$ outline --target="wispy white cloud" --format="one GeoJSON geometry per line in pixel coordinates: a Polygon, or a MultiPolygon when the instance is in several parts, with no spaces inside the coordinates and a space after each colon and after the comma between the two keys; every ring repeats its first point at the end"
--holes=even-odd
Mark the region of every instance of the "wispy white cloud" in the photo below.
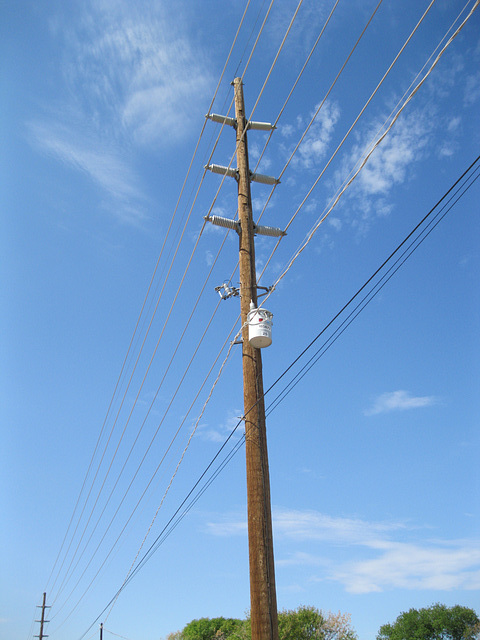
{"type": "Polygon", "coordinates": [[[465,83],[466,83],[465,88],[464,102],[467,106],[471,106],[475,103],[480,100],[480,72],[476,72],[478,73],[467,76],[465,83]]]}
{"type": "MultiPolygon", "coordinates": [[[[339,544],[350,544],[367,546],[371,548],[382,548],[385,544],[385,536],[390,532],[405,528],[402,523],[374,523],[352,518],[332,517],[313,510],[297,510],[277,507],[273,509],[272,517],[275,535],[300,542],[311,541],[321,541],[339,544]]],[[[246,523],[234,514],[229,514],[216,521],[212,521],[207,525],[210,532],[216,535],[235,535],[246,532],[246,523]]]]}
{"type": "Polygon", "coordinates": [[[431,396],[411,396],[408,391],[401,390],[384,393],[377,397],[372,406],[364,412],[367,416],[390,412],[421,408],[431,406],[438,403],[438,398],[431,396]]]}
{"type": "MultiPolygon", "coordinates": [[[[307,580],[339,582],[349,593],[362,593],[380,592],[392,589],[428,590],[448,591],[452,589],[471,590],[480,588],[480,540],[417,540],[409,543],[398,538],[412,535],[413,528],[399,522],[371,522],[355,518],[329,516],[313,510],[306,511],[276,507],[273,511],[274,536],[284,550],[286,543],[292,552],[277,555],[276,563],[278,567],[291,570],[298,566],[312,569],[307,580]],[[354,557],[348,560],[342,560],[347,554],[354,557]],[[316,551],[321,542],[321,554],[316,551]],[[339,549],[342,559],[337,561],[339,549]]],[[[246,515],[227,514],[207,523],[207,531],[213,535],[226,536],[247,535],[246,515]]]]}
{"type": "MultiPolygon", "coordinates": [[[[200,425],[197,431],[197,436],[205,440],[216,443],[223,443],[225,440],[238,425],[242,412],[239,410],[229,410],[225,421],[213,427],[207,424],[200,425]]],[[[240,426],[236,431],[235,435],[238,439],[244,432],[240,426]]]]}
{"type": "Polygon", "coordinates": [[[181,19],[177,10],[169,11],[166,5],[149,2],[138,5],[121,1],[114,3],[90,3],[75,25],[67,24],[65,31],[65,77],[69,86],[83,88],[78,98],[81,108],[101,126],[108,128],[117,136],[126,136],[139,144],[149,146],[170,143],[188,135],[192,122],[192,97],[198,99],[210,93],[211,81],[208,66],[195,49],[192,32],[181,19]]]}
{"type": "Polygon", "coordinates": [[[276,508],[273,514],[275,533],[299,541],[312,540],[348,544],[359,544],[373,548],[384,546],[384,538],[387,533],[404,527],[399,523],[368,523],[360,519],[328,516],[315,511],[305,511],[276,508]]]}
{"type": "MultiPolygon", "coordinates": [[[[386,216],[390,214],[392,207],[390,200],[392,190],[397,186],[402,184],[413,175],[416,164],[428,154],[428,144],[431,138],[434,119],[433,114],[417,109],[397,121],[392,129],[370,156],[355,180],[351,185],[340,203],[343,218],[363,234],[368,229],[372,219],[386,216]],[[348,209],[343,205],[348,201],[348,209]]],[[[371,150],[382,129],[386,118],[382,117],[372,122],[368,126],[356,133],[356,141],[342,160],[340,169],[335,172],[332,185],[335,192],[344,184],[371,150]]]]}
{"type": "Polygon", "coordinates": [[[68,12],[60,10],[50,19],[51,35],[59,46],[58,65],[60,73],[55,95],[44,109],[45,115],[28,128],[36,145],[73,168],[87,174],[108,196],[110,206],[122,219],[137,222],[142,215],[142,186],[135,171],[136,150],[147,147],[159,150],[173,145],[188,136],[196,123],[192,105],[193,96],[197,102],[211,93],[210,67],[195,48],[195,30],[183,20],[178,8],[148,0],[141,3],[121,1],[114,2],[88,1],[68,12]]]}
{"type": "Polygon", "coordinates": [[[480,544],[476,541],[454,541],[441,543],[436,542],[419,544],[411,544],[396,542],[390,544],[388,549],[376,558],[346,563],[331,571],[329,579],[342,583],[347,591],[354,593],[372,593],[396,588],[403,589],[448,591],[452,589],[475,590],[480,588],[480,544]]]}
{"type": "MultiPolygon", "coordinates": [[[[414,178],[419,164],[435,153],[441,158],[449,157],[457,151],[459,136],[461,132],[461,119],[456,111],[453,115],[448,101],[454,90],[462,93],[465,83],[463,75],[464,61],[462,57],[453,55],[449,65],[443,66],[442,73],[433,75],[380,143],[375,149],[341,200],[338,207],[346,221],[359,231],[365,234],[373,219],[389,215],[392,210],[392,194],[395,188],[414,178]]],[[[344,151],[339,169],[335,172],[332,182],[332,192],[336,193],[347,181],[367,155],[384,130],[391,117],[387,115],[397,103],[398,96],[390,95],[386,100],[385,112],[365,123],[359,122],[354,131],[355,142],[349,149],[344,151]]],[[[471,96],[472,101],[476,99],[476,81],[472,76],[469,89],[465,94],[471,96]]],[[[326,201],[330,204],[331,195],[326,201]]]]}
{"type": "Polygon", "coordinates": [[[31,122],[28,127],[33,141],[44,151],[70,167],[87,175],[90,180],[107,193],[118,206],[115,208],[116,214],[130,222],[139,222],[143,217],[145,201],[140,185],[140,180],[128,161],[124,159],[119,151],[113,148],[108,149],[98,145],[86,135],[79,137],[77,133],[64,126],[52,123],[31,122]]]}
{"type": "MultiPolygon", "coordinates": [[[[299,148],[293,162],[294,166],[299,164],[304,168],[314,168],[326,156],[335,127],[340,117],[340,109],[337,103],[327,101],[323,105],[306,135],[299,148]]],[[[303,132],[308,124],[301,119],[297,119],[296,125],[298,130],[303,132]]],[[[314,116],[314,111],[310,116],[314,116]]],[[[319,107],[316,105],[315,110],[319,107]]]]}
{"type": "Polygon", "coordinates": [[[327,560],[313,554],[299,551],[296,551],[288,557],[284,557],[277,559],[276,564],[278,567],[301,566],[315,567],[316,566],[329,566],[330,562],[327,560]]]}

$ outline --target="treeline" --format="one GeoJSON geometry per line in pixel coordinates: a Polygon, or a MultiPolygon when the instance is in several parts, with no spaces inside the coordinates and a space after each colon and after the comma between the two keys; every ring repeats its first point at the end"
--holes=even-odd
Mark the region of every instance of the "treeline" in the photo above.
{"type": "MultiPolygon", "coordinates": [[[[381,626],[376,640],[480,640],[480,619],[473,609],[456,605],[449,608],[441,604],[435,604],[428,608],[412,609],[399,615],[395,622],[381,626]]],[[[279,640],[359,640],[351,623],[349,614],[324,612],[312,606],[301,606],[294,610],[283,610],[278,613],[279,640]]],[[[166,640],[251,640],[250,618],[242,619],[217,617],[219,618],[203,618],[191,621],[182,630],[169,634],[166,640]]]]}
{"type": "MultiPolygon", "coordinates": [[[[295,610],[283,610],[278,613],[279,636],[280,640],[307,640],[319,638],[327,640],[357,640],[357,635],[350,624],[350,614],[336,614],[323,612],[312,606],[302,606],[295,610]]],[[[180,631],[168,635],[166,640],[251,640],[251,628],[249,616],[244,620],[221,617],[217,618],[203,618],[191,621],[180,631]]]]}

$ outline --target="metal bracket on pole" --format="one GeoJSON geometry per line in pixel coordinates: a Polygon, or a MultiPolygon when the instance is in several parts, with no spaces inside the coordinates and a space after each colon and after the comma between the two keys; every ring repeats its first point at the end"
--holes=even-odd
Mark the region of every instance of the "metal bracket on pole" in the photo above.
{"type": "Polygon", "coordinates": [[[268,287],[264,287],[257,285],[257,291],[260,289],[264,291],[266,293],[258,294],[257,292],[257,298],[263,297],[275,289],[274,288],[273,286],[268,287]]]}
{"type": "Polygon", "coordinates": [[[219,294],[221,299],[224,300],[228,299],[231,297],[235,297],[239,296],[239,290],[235,287],[230,286],[226,281],[222,285],[215,287],[215,291],[219,294]]]}

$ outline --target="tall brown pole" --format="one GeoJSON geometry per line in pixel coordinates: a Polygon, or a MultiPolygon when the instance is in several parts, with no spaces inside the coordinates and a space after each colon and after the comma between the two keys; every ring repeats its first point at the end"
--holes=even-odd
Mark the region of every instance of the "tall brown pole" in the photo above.
{"type": "Polygon", "coordinates": [[[250,180],[243,87],[241,79],[237,77],[234,81],[235,99],[238,183],[238,207],[240,227],[239,267],[240,277],[241,318],[243,326],[243,347],[242,351],[246,445],[247,495],[251,607],[252,640],[278,640],[278,625],[274,565],[270,489],[266,434],[265,407],[264,403],[261,350],[251,347],[248,338],[248,328],[245,324],[251,301],[257,306],[254,240],[250,180]]]}

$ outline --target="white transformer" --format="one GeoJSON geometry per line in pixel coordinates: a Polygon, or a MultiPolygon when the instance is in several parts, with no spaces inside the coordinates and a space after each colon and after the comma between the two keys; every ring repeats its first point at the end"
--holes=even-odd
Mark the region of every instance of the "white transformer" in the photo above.
{"type": "Polygon", "coordinates": [[[250,305],[250,310],[247,316],[247,319],[249,331],[249,341],[252,347],[257,348],[262,348],[270,346],[272,342],[272,324],[273,313],[262,308],[255,308],[252,301],[250,305]]]}

